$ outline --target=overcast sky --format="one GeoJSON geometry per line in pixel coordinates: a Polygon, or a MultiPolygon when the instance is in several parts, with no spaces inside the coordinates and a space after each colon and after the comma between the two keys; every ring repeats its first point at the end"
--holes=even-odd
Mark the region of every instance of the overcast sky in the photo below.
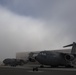
{"type": "Polygon", "coordinates": [[[0,60],[2,60],[9,57],[15,57],[16,53],[19,52],[31,51],[44,50],[48,50],[59,49],[63,48],[64,45],[69,44],[75,41],[76,41],[76,0],[0,0],[0,60]]]}

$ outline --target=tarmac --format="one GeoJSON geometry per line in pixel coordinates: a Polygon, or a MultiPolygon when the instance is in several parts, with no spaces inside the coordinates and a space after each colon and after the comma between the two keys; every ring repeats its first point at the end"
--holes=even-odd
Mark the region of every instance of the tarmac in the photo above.
{"type": "Polygon", "coordinates": [[[32,65],[31,66],[27,65],[23,66],[12,67],[8,66],[0,66],[0,75],[76,75],[76,68],[60,68],[62,67],[58,68],[52,68],[48,67],[42,68],[38,68],[38,71],[33,71],[33,67],[36,67],[32,65]]]}

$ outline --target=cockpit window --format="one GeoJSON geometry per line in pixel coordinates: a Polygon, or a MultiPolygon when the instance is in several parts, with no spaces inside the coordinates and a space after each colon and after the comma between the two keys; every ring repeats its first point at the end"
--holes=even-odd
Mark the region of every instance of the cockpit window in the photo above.
{"type": "Polygon", "coordinates": [[[46,53],[42,52],[41,52],[40,55],[44,55],[45,57],[46,53]]]}

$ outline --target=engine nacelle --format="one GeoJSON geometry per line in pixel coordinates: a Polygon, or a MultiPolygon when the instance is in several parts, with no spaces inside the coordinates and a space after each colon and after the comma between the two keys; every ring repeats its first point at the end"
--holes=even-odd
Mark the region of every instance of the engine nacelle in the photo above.
{"type": "Polygon", "coordinates": [[[65,54],[65,58],[67,61],[71,61],[74,60],[74,55],[67,54],[66,56],[65,54]]]}

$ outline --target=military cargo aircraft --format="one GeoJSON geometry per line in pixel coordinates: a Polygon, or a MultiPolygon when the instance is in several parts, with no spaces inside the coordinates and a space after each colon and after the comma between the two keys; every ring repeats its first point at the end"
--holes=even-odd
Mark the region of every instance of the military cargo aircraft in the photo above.
{"type": "Polygon", "coordinates": [[[15,67],[16,66],[25,64],[25,61],[21,59],[17,59],[13,58],[12,59],[8,58],[6,59],[4,59],[3,62],[6,67],[7,65],[15,67]]]}
{"type": "MultiPolygon", "coordinates": [[[[43,51],[39,52],[37,56],[35,56],[35,61],[37,61],[42,65],[39,67],[44,67],[44,65],[48,65],[52,67],[57,67],[61,66],[68,67],[74,67],[73,62],[75,60],[76,56],[76,44],[74,41],[73,44],[67,45],[63,47],[67,47],[72,46],[72,48],[71,53],[64,53],[60,52],[48,51],[43,51]]],[[[33,58],[29,58],[30,62],[32,59],[33,58]]],[[[35,69],[37,69],[36,67],[35,69]]],[[[34,62],[34,59],[33,60],[34,62]]]]}

